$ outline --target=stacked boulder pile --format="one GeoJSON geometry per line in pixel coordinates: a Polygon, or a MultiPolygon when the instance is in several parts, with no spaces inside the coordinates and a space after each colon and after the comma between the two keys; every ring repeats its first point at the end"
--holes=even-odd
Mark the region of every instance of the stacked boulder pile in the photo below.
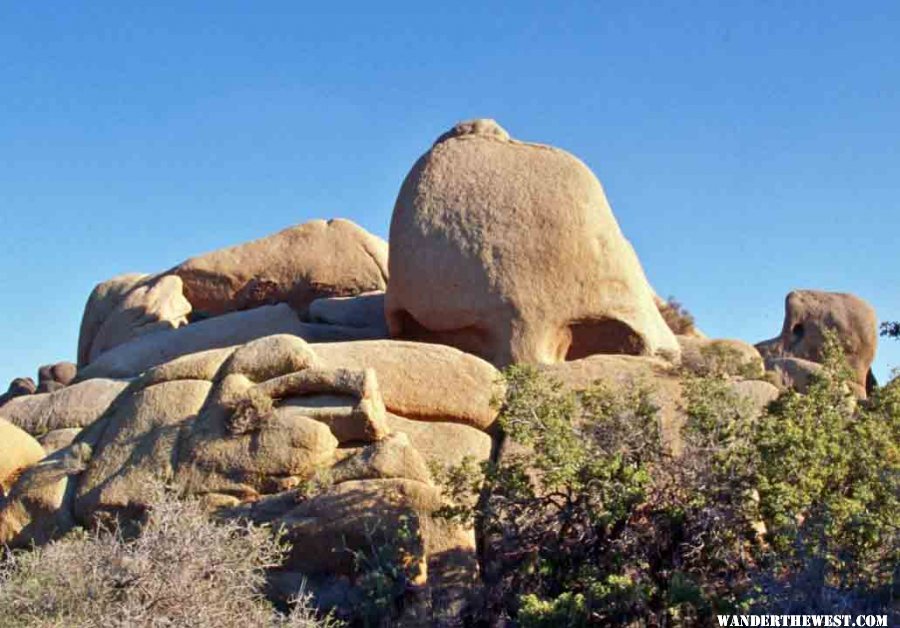
{"type": "Polygon", "coordinates": [[[614,385],[638,378],[653,384],[665,431],[674,449],[681,417],[679,369],[701,361],[713,349],[739,356],[742,366],[732,385],[761,409],[786,386],[802,387],[819,367],[827,329],[836,330],[857,376],[858,394],[864,397],[876,344],[875,312],[855,296],[807,291],[790,293],[782,335],[756,346],[735,340],[710,340],[695,332],[675,334],[666,323],[635,252],[619,227],[599,182],[587,166],[563,150],[514,140],[491,119],[460,123],[440,137],[414,165],[400,188],[387,243],[346,220],[312,221],[255,241],[192,258],[160,274],[124,274],[99,284],[87,300],[78,340],[77,363],[41,368],[38,385],[27,379],[15,380],[0,402],[0,543],[19,548],[47,542],[75,527],[140,519],[147,505],[147,484],[161,480],[203,501],[211,512],[282,526],[293,548],[283,570],[284,581],[353,579],[352,551],[365,545],[373,527],[394,530],[411,515],[420,544],[420,578],[449,604],[477,578],[476,532],[432,516],[443,502],[432,469],[499,455],[496,400],[504,395],[500,368],[531,363],[576,388],[602,380],[614,385]]]}

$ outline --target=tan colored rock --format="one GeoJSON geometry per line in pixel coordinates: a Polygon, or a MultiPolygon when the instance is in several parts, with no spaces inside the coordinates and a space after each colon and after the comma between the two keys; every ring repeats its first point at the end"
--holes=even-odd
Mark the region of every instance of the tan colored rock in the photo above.
{"type": "Polygon", "coordinates": [[[146,507],[146,488],[155,481],[171,481],[175,473],[177,441],[181,427],[195,416],[203,406],[211,387],[210,382],[199,380],[176,380],[136,390],[115,407],[105,418],[107,425],[94,450],[94,454],[87,471],[80,477],[75,505],[76,516],[81,521],[93,521],[97,516],[121,513],[141,513],[146,507]]]}
{"type": "Polygon", "coordinates": [[[401,433],[396,433],[364,448],[355,455],[341,461],[331,468],[329,475],[334,483],[339,483],[354,480],[399,478],[419,481],[428,484],[434,484],[425,459],[411,444],[408,435],[401,433]]]}
{"type": "Polygon", "coordinates": [[[385,292],[381,291],[376,291],[349,297],[335,297],[318,299],[312,302],[309,307],[309,318],[313,322],[351,327],[368,328],[379,330],[386,339],[388,334],[384,311],[385,292]]]}
{"type": "Polygon", "coordinates": [[[75,524],[72,512],[72,500],[74,493],[69,485],[79,473],[83,471],[91,455],[91,447],[85,443],[77,443],[55,453],[25,471],[12,488],[8,496],[0,502],[0,544],[15,548],[24,548],[47,543],[72,529],[75,524]]]}
{"type": "Polygon", "coordinates": [[[868,303],[851,294],[806,290],[797,290],[788,294],[785,301],[785,318],[780,336],[756,345],[765,358],[795,358],[818,363],[822,361],[826,330],[833,330],[837,334],[849,364],[853,370],[856,384],[865,391],[867,377],[877,349],[878,331],[878,320],[875,311],[868,303]]]}
{"type": "Polygon", "coordinates": [[[183,279],[186,297],[196,311],[209,315],[219,315],[231,311],[278,303],[287,303],[303,314],[311,302],[320,297],[352,295],[385,288],[387,280],[387,244],[346,219],[311,221],[254,241],[191,258],[169,271],[183,279]]]}
{"type": "Polygon", "coordinates": [[[22,471],[42,460],[45,456],[44,450],[38,442],[32,436],[4,418],[0,417],[0,486],[4,494],[8,492],[22,471]]]}
{"type": "Polygon", "coordinates": [[[243,344],[256,339],[278,334],[287,334],[297,336],[311,342],[330,342],[368,338],[367,330],[334,326],[302,323],[295,312],[287,304],[259,307],[248,311],[236,312],[193,323],[183,328],[144,335],[107,352],[87,367],[79,371],[78,379],[82,380],[97,377],[135,377],[151,368],[185,355],[243,344]]]}
{"type": "Polygon", "coordinates": [[[64,429],[53,430],[39,437],[38,440],[47,455],[54,453],[69,446],[83,429],[81,428],[62,428],[64,429]]]}
{"type": "Polygon", "coordinates": [[[775,374],[780,384],[786,388],[792,388],[802,393],[807,392],[814,376],[819,375],[823,368],[821,364],[807,360],[789,357],[771,358],[767,360],[767,368],[775,374]]]}
{"type": "Polygon", "coordinates": [[[142,387],[170,381],[183,380],[200,380],[213,381],[222,366],[235,351],[236,347],[227,347],[220,349],[212,349],[182,356],[173,360],[151,368],[142,375],[138,383],[142,387]]]}
{"type": "Polygon", "coordinates": [[[676,336],[681,347],[682,365],[691,372],[702,374],[714,373],[732,375],[751,376],[762,376],[764,369],[763,360],[758,350],[752,345],[741,340],[727,339],[711,339],[688,336],[676,336]]]}
{"type": "Polygon", "coordinates": [[[323,367],[357,369],[375,369],[385,405],[389,411],[410,419],[461,423],[483,430],[489,429],[497,417],[498,408],[491,402],[503,393],[499,372],[490,364],[476,357],[450,347],[431,344],[399,341],[375,340],[343,343],[323,343],[313,347],[323,367]]]}
{"type": "Polygon", "coordinates": [[[478,462],[489,459],[492,447],[491,436],[470,426],[453,423],[414,421],[388,412],[387,423],[392,432],[405,434],[409,439],[412,447],[422,455],[428,463],[447,468],[460,464],[466,456],[478,462]]]}
{"type": "Polygon", "coordinates": [[[38,435],[54,430],[84,427],[96,421],[128,386],[128,382],[109,379],[93,379],[66,387],[53,393],[37,394],[15,398],[3,406],[2,413],[9,420],[31,434],[38,435]]]}
{"type": "Polygon", "coordinates": [[[730,385],[733,391],[750,402],[755,411],[757,417],[759,416],[771,402],[778,398],[780,391],[776,386],[768,382],[759,380],[743,380],[734,382],[730,385]]]}
{"type": "Polygon", "coordinates": [[[97,333],[107,318],[118,306],[130,290],[150,276],[146,274],[123,274],[98,284],[91,293],[86,304],[81,323],[78,344],[77,363],[79,367],[86,365],[89,361],[92,346],[97,333]]]}
{"type": "Polygon", "coordinates": [[[376,538],[392,537],[405,520],[413,535],[421,539],[423,560],[431,550],[442,550],[448,544],[441,534],[429,535],[430,515],[441,505],[440,492],[430,485],[418,481],[399,479],[345,481],[300,504],[277,521],[286,531],[293,548],[286,563],[289,567],[311,574],[350,574],[353,570],[353,557],[346,549],[359,550],[369,546],[369,532],[376,538]]]}
{"type": "Polygon", "coordinates": [[[315,366],[318,362],[314,351],[304,340],[296,336],[285,334],[278,334],[254,340],[236,349],[223,370],[223,375],[232,374],[241,374],[256,382],[261,382],[315,366]]]}
{"type": "MultiPolygon", "coordinates": [[[[374,369],[355,370],[351,369],[308,368],[259,383],[254,389],[270,400],[300,399],[311,394],[335,394],[353,397],[353,404],[348,413],[339,414],[335,411],[330,412],[314,412],[308,415],[328,425],[334,435],[341,443],[349,441],[351,435],[358,437],[351,439],[366,442],[377,441],[387,435],[386,411],[374,369]]],[[[293,402],[285,405],[307,411],[301,403],[293,402]]]]}
{"type": "Polygon", "coordinates": [[[383,407],[380,412],[370,412],[366,406],[361,406],[358,399],[351,396],[320,394],[288,397],[280,401],[279,406],[295,408],[304,415],[326,424],[342,446],[347,444],[372,442],[380,440],[389,434],[390,430],[383,407]]]}
{"type": "Polygon", "coordinates": [[[142,281],[128,292],[121,301],[106,317],[95,334],[90,346],[85,364],[91,363],[108,350],[128,342],[134,338],[158,331],[175,329],[187,324],[191,306],[182,293],[182,283],[179,277],[172,275],[164,275],[150,278],[142,281]]]}
{"type": "Polygon", "coordinates": [[[263,408],[257,422],[235,430],[231,420],[235,410],[246,398],[255,384],[244,375],[231,374],[216,384],[203,410],[190,427],[183,432],[179,446],[179,476],[190,492],[231,494],[244,499],[281,490],[292,481],[285,478],[305,479],[333,462],[338,442],[327,425],[305,416],[297,408],[263,408]]]}
{"type": "Polygon", "coordinates": [[[679,346],[654,304],[652,292],[634,250],[621,233],[598,180],[582,162],[564,151],[552,147],[514,141],[492,120],[463,122],[445,135],[416,163],[404,182],[395,205],[390,232],[390,281],[386,298],[386,317],[392,337],[456,346],[500,366],[512,363],[550,364],[597,354],[649,355],[662,351],[677,357],[679,346]]]}

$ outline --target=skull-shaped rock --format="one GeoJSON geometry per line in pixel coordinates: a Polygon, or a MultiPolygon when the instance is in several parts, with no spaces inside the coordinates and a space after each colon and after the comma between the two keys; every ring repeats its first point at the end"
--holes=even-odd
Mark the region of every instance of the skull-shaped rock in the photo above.
{"type": "Polygon", "coordinates": [[[385,309],[390,332],[395,337],[450,345],[480,356],[499,366],[515,363],[555,363],[601,353],[647,355],[665,351],[677,357],[679,346],[654,304],[652,292],[634,250],[622,234],[598,180],[582,162],[567,152],[547,146],[514,141],[493,119],[461,123],[440,137],[431,149],[419,159],[405,179],[396,202],[390,230],[389,281],[385,309]]]}
{"type": "Polygon", "coordinates": [[[785,300],[785,318],[780,336],[755,345],[770,365],[772,360],[783,357],[798,358],[814,362],[822,362],[825,344],[825,334],[829,329],[836,334],[859,385],[863,388],[867,388],[867,377],[877,349],[877,315],[873,308],[865,301],[851,294],[808,290],[796,290],[789,293],[785,300]]]}

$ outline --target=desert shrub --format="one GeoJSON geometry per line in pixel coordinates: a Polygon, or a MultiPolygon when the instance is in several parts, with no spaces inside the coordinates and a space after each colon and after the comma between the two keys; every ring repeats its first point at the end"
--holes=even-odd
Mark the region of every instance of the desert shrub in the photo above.
{"type": "MultiPolygon", "coordinates": [[[[441,478],[451,499],[442,515],[464,519],[466,508],[457,505],[483,482],[484,490],[476,508],[469,512],[483,535],[486,594],[485,614],[490,621],[510,616],[524,626],[620,624],[637,621],[690,623],[718,608],[734,606],[736,565],[742,564],[742,547],[754,537],[746,490],[748,470],[732,458],[744,449],[732,429],[719,423],[747,420],[723,383],[716,391],[722,398],[703,397],[707,405],[690,416],[685,432],[685,453],[676,461],[661,441],[658,409],[652,402],[652,390],[638,382],[614,390],[600,383],[578,394],[526,367],[512,367],[506,371],[508,394],[498,419],[510,443],[498,462],[484,464],[478,472],[470,462],[450,470],[441,478]],[[712,405],[726,403],[730,412],[717,412],[712,405]],[[714,484],[718,490],[704,492],[701,487],[714,484]]],[[[694,388],[698,395],[703,385],[699,377],[694,388]]]]}
{"type": "Polygon", "coordinates": [[[366,530],[366,546],[352,551],[356,576],[355,584],[360,594],[350,611],[354,619],[366,626],[380,626],[394,621],[402,616],[406,601],[419,591],[415,584],[422,574],[420,561],[424,554],[418,522],[412,513],[399,516],[395,525],[388,529],[380,522],[366,530]]]}
{"type": "Polygon", "coordinates": [[[511,620],[523,626],[644,625],[692,625],[706,623],[716,613],[802,609],[808,612],[886,609],[897,581],[900,483],[900,380],[894,380],[861,406],[849,394],[848,373],[836,340],[829,342],[823,371],[805,396],[789,392],[758,419],[750,403],[735,394],[725,371],[684,375],[682,453],[674,458],[661,443],[658,414],[650,390],[639,382],[613,389],[601,383],[576,393],[524,366],[506,370],[507,392],[498,420],[506,437],[498,460],[480,465],[467,461],[440,475],[449,501],[440,515],[454,520],[474,522],[481,536],[485,593],[481,619],[491,622],[511,620]]]}
{"type": "Polygon", "coordinates": [[[670,296],[664,303],[660,303],[658,308],[664,320],[672,332],[678,335],[684,335],[689,334],[695,331],[695,320],[691,313],[678,301],[674,297],[670,296]]]}
{"type": "Polygon", "coordinates": [[[127,538],[118,530],[81,531],[39,549],[6,555],[0,567],[0,614],[4,626],[16,627],[185,626],[197,627],[290,626],[305,627],[338,626],[331,618],[318,619],[308,597],[300,597],[288,615],[279,614],[260,594],[266,569],[279,563],[284,549],[269,530],[232,522],[211,523],[197,502],[179,500],[157,487],[148,487],[153,493],[151,506],[137,536],[127,538]]]}
{"type": "Polygon", "coordinates": [[[900,560],[900,380],[896,379],[874,392],[870,401],[857,403],[846,383],[852,378],[835,337],[826,338],[824,367],[803,396],[793,391],[782,396],[759,421],[754,442],[758,458],[757,481],[761,498],[760,507],[769,528],[767,537],[773,550],[767,557],[775,572],[785,576],[768,578],[767,602],[795,608],[833,607],[842,604],[857,608],[885,605],[896,585],[900,560]]]}

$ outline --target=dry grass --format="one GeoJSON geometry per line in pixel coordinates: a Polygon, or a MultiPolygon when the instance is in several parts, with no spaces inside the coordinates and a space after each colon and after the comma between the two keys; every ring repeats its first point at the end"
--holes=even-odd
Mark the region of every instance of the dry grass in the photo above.
{"type": "Polygon", "coordinates": [[[196,501],[180,501],[157,486],[149,489],[155,492],[152,506],[138,536],[128,539],[117,531],[80,532],[40,549],[7,555],[0,564],[0,624],[9,627],[76,628],[101,627],[217,627],[278,626],[304,628],[340,626],[331,618],[318,619],[308,597],[299,599],[288,617],[277,612],[261,594],[266,569],[279,563],[284,549],[268,530],[231,522],[211,523],[196,501]]]}

